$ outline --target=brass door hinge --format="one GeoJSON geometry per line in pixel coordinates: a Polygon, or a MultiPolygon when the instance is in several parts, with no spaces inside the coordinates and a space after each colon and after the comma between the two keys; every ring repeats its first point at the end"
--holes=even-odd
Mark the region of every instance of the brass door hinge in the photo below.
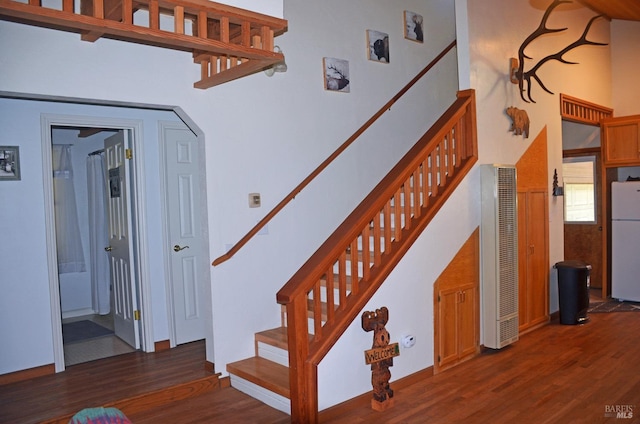
{"type": "Polygon", "coordinates": [[[126,159],[132,159],[133,156],[132,149],[128,148],[126,149],[125,150],[125,155],[126,159]]]}
{"type": "Polygon", "coordinates": [[[139,319],[140,321],[140,314],[139,310],[134,310],[134,320],[138,321],[139,319]]]}

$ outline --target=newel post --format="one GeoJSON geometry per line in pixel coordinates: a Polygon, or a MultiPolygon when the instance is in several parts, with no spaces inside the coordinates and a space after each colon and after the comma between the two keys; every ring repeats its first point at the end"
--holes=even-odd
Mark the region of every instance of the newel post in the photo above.
{"type": "Polygon", "coordinates": [[[317,377],[317,366],[309,362],[309,340],[307,324],[307,304],[304,296],[299,296],[286,305],[287,315],[289,362],[290,397],[291,405],[291,423],[299,423],[312,424],[318,422],[317,377]]]}

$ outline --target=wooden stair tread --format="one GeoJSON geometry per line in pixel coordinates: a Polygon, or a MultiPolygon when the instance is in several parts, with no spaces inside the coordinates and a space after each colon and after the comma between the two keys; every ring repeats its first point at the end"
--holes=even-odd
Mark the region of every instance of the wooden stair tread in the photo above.
{"type": "MultiPolygon", "coordinates": [[[[275,328],[256,333],[255,338],[256,342],[262,342],[288,351],[288,340],[287,327],[283,326],[275,328]]],[[[310,341],[313,337],[310,333],[308,336],[310,341]]]]}
{"type": "Polygon", "coordinates": [[[287,328],[282,326],[268,330],[263,331],[255,334],[255,338],[256,342],[262,342],[288,351],[288,343],[287,328]]]}
{"type": "Polygon", "coordinates": [[[255,356],[250,358],[232,363],[227,364],[227,372],[230,373],[278,394],[290,400],[289,377],[289,368],[284,366],[260,357],[255,356]]]}
{"type": "MultiPolygon", "coordinates": [[[[339,287],[339,275],[338,273],[334,273],[333,284],[333,288],[336,289],[339,287]]],[[[346,275],[346,281],[347,291],[351,291],[351,283],[352,279],[351,275],[346,275]]],[[[326,277],[322,277],[320,281],[322,287],[326,287],[327,286],[327,282],[326,277]]]]}
{"type": "MultiPolygon", "coordinates": [[[[315,318],[314,309],[314,303],[313,299],[307,299],[307,318],[315,318]]],[[[328,306],[326,302],[322,301],[320,305],[321,307],[321,311],[320,316],[322,321],[327,321],[328,317],[327,312],[327,308],[328,306]]],[[[281,313],[286,315],[286,305],[281,305],[281,313]]]]}

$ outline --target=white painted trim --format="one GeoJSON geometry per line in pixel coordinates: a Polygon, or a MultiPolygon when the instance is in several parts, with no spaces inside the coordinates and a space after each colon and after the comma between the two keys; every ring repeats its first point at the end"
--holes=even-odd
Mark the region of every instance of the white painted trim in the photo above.
{"type": "Polygon", "coordinates": [[[230,374],[230,378],[231,386],[240,391],[266,404],[287,414],[291,415],[291,404],[290,400],[276,393],[259,386],[247,380],[232,374],[230,374]]]}
{"type": "Polygon", "coordinates": [[[92,315],[96,313],[92,308],[82,308],[84,309],[79,309],[63,312],[62,313],[62,319],[73,318],[83,316],[92,315]]]}
{"type": "MultiPolygon", "coordinates": [[[[169,249],[170,243],[170,233],[167,206],[168,199],[167,193],[166,152],[166,143],[165,130],[168,128],[177,128],[176,122],[158,121],[158,147],[161,177],[160,179],[161,211],[161,217],[163,222],[162,229],[162,238],[164,241],[163,255],[164,259],[166,300],[169,336],[170,348],[174,348],[177,344],[176,342],[177,338],[175,322],[174,305],[174,300],[172,286],[172,268],[169,249]]],[[[185,128],[181,124],[179,128],[185,128]]]]}
{"type": "Polygon", "coordinates": [[[140,293],[139,306],[142,319],[141,327],[142,333],[140,339],[143,352],[155,352],[152,312],[152,301],[151,296],[152,290],[149,263],[148,240],[147,208],[146,191],[145,187],[144,144],[143,120],[131,120],[131,126],[127,128],[132,131],[132,142],[134,169],[134,190],[136,231],[138,236],[135,241],[138,260],[137,277],[140,284],[140,293]]]}
{"type": "Polygon", "coordinates": [[[43,181],[46,245],[49,287],[50,295],[52,337],[55,369],[56,372],[61,372],[65,370],[62,331],[62,320],[61,316],[59,276],[57,260],[55,225],[53,190],[52,150],[51,127],[50,118],[45,115],[41,115],[41,131],[43,167],[43,181]]]}
{"type": "Polygon", "coordinates": [[[257,345],[258,350],[257,353],[259,357],[267,359],[271,361],[287,367],[289,366],[289,360],[288,351],[266,343],[262,342],[258,342],[257,345]]]}
{"type": "Polygon", "coordinates": [[[134,153],[134,171],[132,176],[134,180],[134,193],[136,230],[138,235],[135,241],[137,259],[136,276],[140,284],[140,295],[139,306],[142,317],[141,334],[141,349],[146,352],[153,352],[155,348],[153,340],[153,321],[144,317],[152,317],[151,298],[151,287],[148,262],[146,208],[146,192],[144,185],[143,122],[139,120],[117,119],[111,118],[69,115],[41,114],[41,121],[43,172],[43,181],[48,270],[51,306],[51,318],[53,337],[54,361],[56,372],[65,371],[62,335],[62,321],[60,305],[58,268],[57,266],[54,209],[51,148],[52,143],[51,130],[52,126],[96,127],[128,130],[132,132],[131,142],[134,153]]]}

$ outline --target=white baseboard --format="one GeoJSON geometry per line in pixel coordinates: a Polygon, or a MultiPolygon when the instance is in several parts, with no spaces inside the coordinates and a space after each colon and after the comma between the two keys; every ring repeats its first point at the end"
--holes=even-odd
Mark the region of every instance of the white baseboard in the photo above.
{"type": "Polygon", "coordinates": [[[85,309],[80,309],[68,311],[63,311],[62,314],[62,319],[72,318],[80,316],[91,315],[95,314],[95,311],[91,308],[83,308],[85,309]]]}

